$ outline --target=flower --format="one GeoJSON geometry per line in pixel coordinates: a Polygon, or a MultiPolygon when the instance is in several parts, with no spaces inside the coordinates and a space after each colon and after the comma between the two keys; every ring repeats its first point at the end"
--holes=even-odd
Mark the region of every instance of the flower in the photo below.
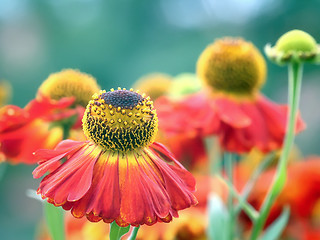
{"type": "MultiPolygon", "coordinates": [[[[50,117],[57,119],[56,112],[60,115],[62,111],[72,104],[73,100],[64,98],[59,101],[53,101],[45,97],[40,101],[37,99],[33,100],[22,109],[13,105],[9,105],[5,106],[0,109],[0,155],[2,155],[3,160],[6,160],[14,164],[20,163],[33,164],[37,162],[32,153],[39,148],[53,148],[62,137],[62,130],[57,127],[50,128],[50,117]]],[[[64,112],[63,116],[70,117],[71,112],[64,112]]]]}
{"type": "Polygon", "coordinates": [[[43,94],[41,95],[47,96],[51,99],[58,100],[64,97],[75,97],[74,105],[79,105],[85,107],[93,94],[93,93],[98,92],[100,88],[95,79],[90,74],[83,73],[78,70],[70,69],[65,69],[60,72],[54,73],[49,76],[41,85],[39,88],[38,94],[43,94]]]}
{"type": "Polygon", "coordinates": [[[155,107],[161,109],[158,112],[160,133],[157,138],[158,141],[165,144],[174,154],[179,161],[190,171],[200,171],[207,162],[207,158],[204,141],[201,136],[200,137],[192,127],[189,132],[185,129],[189,126],[191,112],[185,111],[184,107],[179,105],[171,104],[184,98],[200,90],[200,83],[195,75],[190,73],[183,73],[174,77],[170,88],[168,92],[168,96],[159,97],[155,102],[155,107]],[[167,121],[169,117],[171,121],[167,121]]]}
{"type": "Polygon", "coordinates": [[[187,105],[180,104],[181,98],[160,97],[159,99],[155,101],[155,106],[157,109],[159,120],[159,125],[160,133],[158,137],[158,141],[164,143],[174,154],[177,158],[187,169],[192,171],[201,169],[207,162],[207,157],[204,140],[197,132],[195,127],[190,120],[190,116],[197,114],[196,110],[198,101],[190,101],[190,104],[193,103],[192,107],[187,109],[187,105]]]}
{"type": "Polygon", "coordinates": [[[236,38],[224,38],[216,41],[205,49],[200,56],[197,63],[197,73],[199,77],[211,90],[211,91],[222,92],[226,94],[241,95],[245,97],[249,97],[259,90],[265,81],[266,73],[266,64],[264,59],[259,51],[252,43],[236,38]]]}
{"type": "Polygon", "coordinates": [[[176,76],[175,76],[170,87],[168,91],[168,95],[174,98],[177,98],[192,94],[201,90],[201,83],[198,79],[196,75],[192,73],[182,73],[176,76]]]}
{"type": "Polygon", "coordinates": [[[7,105],[0,109],[0,159],[6,160],[12,163],[17,163],[34,164],[37,160],[32,153],[40,148],[45,148],[52,149],[62,140],[63,136],[62,128],[66,127],[81,128],[81,121],[84,111],[84,101],[89,101],[93,93],[100,88],[92,77],[77,70],[67,69],[49,76],[39,88],[36,98],[31,101],[22,109],[13,105],[7,105]]]}
{"type": "Polygon", "coordinates": [[[139,89],[146,94],[151,97],[151,99],[155,100],[159,97],[167,94],[170,87],[172,83],[172,77],[169,75],[162,73],[153,73],[146,75],[139,79],[138,80],[133,86],[134,89],[139,89]]]}
{"type": "Polygon", "coordinates": [[[0,107],[5,105],[11,97],[11,93],[12,91],[10,83],[4,80],[0,80],[0,107]]]}
{"type": "Polygon", "coordinates": [[[320,61],[320,48],[315,39],[309,34],[303,31],[299,30],[291,30],[280,37],[276,43],[275,47],[271,47],[271,44],[266,45],[265,50],[267,56],[273,61],[281,65],[293,61],[302,61],[302,62],[306,61],[310,62],[319,63],[320,61]]]}
{"type": "Polygon", "coordinates": [[[119,88],[118,90],[102,91],[98,94],[94,94],[87,107],[83,119],[83,130],[89,140],[80,142],[69,140],[61,141],[54,150],[38,150],[35,155],[41,160],[39,166],[32,172],[35,178],[41,177],[51,168],[50,173],[42,180],[38,189],[38,193],[49,202],[57,206],[61,206],[66,210],[71,210],[72,215],[78,218],[85,216],[92,222],[103,220],[108,223],[115,221],[121,227],[131,225],[135,226],[144,224],[152,225],[158,222],[170,222],[173,217],[178,217],[177,211],[194,205],[198,202],[192,193],[195,189],[195,180],[162,144],[153,142],[156,136],[158,119],[152,102],[150,98],[133,91],[119,88]],[[58,168],[57,164],[62,159],[66,159],[58,168]]]}
{"type": "MultiPolygon", "coordinates": [[[[220,144],[224,150],[241,154],[248,152],[255,147],[264,153],[281,148],[286,129],[287,106],[277,104],[264,97],[259,91],[265,81],[266,71],[266,64],[261,54],[252,44],[240,39],[225,38],[217,41],[205,49],[198,60],[197,69],[198,75],[206,87],[202,92],[194,94],[183,99],[163,101],[157,107],[160,120],[166,123],[166,129],[173,134],[177,134],[188,131],[191,133],[195,132],[203,137],[215,135],[219,138],[220,144]],[[162,111],[166,111],[171,106],[172,108],[180,110],[171,114],[162,114],[162,111]],[[176,124],[176,122],[182,123],[184,124],[176,124]]],[[[301,131],[304,127],[302,120],[298,118],[296,126],[296,132],[301,131]]]]}
{"type": "MultiPolygon", "coordinates": [[[[194,74],[186,73],[180,74],[174,77],[171,77],[165,74],[155,73],[146,76],[140,79],[135,85],[137,89],[142,89],[154,100],[162,97],[166,95],[170,95],[174,98],[178,98],[184,95],[195,92],[200,89],[200,83],[194,74]]],[[[206,162],[206,157],[204,145],[202,139],[198,137],[194,138],[190,136],[175,135],[165,134],[167,133],[161,130],[166,123],[161,121],[160,117],[159,128],[159,133],[157,134],[156,141],[164,144],[174,155],[180,163],[189,170],[199,169],[202,164],[206,162]]],[[[171,114],[172,109],[167,109],[169,110],[162,114],[171,114]]]]}
{"type": "MultiPolygon", "coordinates": [[[[279,217],[284,207],[289,205],[290,209],[290,218],[288,226],[294,226],[303,222],[308,225],[310,230],[315,222],[312,218],[315,212],[320,199],[320,189],[319,185],[320,173],[320,158],[313,156],[298,162],[291,162],[288,167],[288,177],[283,190],[272,207],[266,223],[266,226],[270,225],[277,217],[279,217]]],[[[273,168],[266,171],[261,174],[250,194],[248,201],[255,209],[259,209],[263,202],[267,192],[268,192],[270,183],[271,182],[276,171],[276,167],[273,168]]],[[[245,176],[240,172],[236,175],[248,179],[249,176],[245,176]]],[[[242,178],[241,182],[246,182],[242,178]]],[[[288,229],[291,231],[295,229],[288,229]]],[[[246,221],[243,217],[242,220],[246,221]]],[[[319,230],[319,223],[318,225],[317,224],[319,230]]]]}

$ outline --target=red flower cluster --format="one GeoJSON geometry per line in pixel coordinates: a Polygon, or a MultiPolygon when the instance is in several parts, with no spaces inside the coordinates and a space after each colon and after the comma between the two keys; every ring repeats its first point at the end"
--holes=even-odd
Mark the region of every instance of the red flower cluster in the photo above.
{"type": "Polygon", "coordinates": [[[40,148],[53,148],[58,142],[62,140],[62,132],[60,128],[50,129],[50,122],[68,118],[78,113],[77,110],[67,108],[74,102],[74,98],[64,98],[58,101],[49,99],[50,98],[42,96],[33,100],[23,108],[23,109],[13,105],[8,105],[0,109],[0,152],[4,159],[14,164],[18,163],[33,164],[37,162],[32,153],[40,148]]]}

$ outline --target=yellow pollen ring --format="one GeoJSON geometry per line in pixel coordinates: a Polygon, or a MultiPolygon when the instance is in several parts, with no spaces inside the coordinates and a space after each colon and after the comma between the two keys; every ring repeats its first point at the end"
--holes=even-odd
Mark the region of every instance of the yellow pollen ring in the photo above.
{"type": "Polygon", "coordinates": [[[153,142],[158,129],[158,119],[154,108],[152,102],[144,96],[132,90],[119,89],[117,90],[112,89],[108,92],[102,91],[97,95],[95,94],[93,98],[88,104],[82,121],[83,123],[83,129],[86,136],[106,150],[110,150],[124,152],[144,147],[153,142]]]}

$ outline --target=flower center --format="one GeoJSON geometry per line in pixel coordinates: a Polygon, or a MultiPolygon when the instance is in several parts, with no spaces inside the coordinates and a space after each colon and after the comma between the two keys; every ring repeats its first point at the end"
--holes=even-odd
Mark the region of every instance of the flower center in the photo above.
{"type": "Polygon", "coordinates": [[[197,66],[198,77],[207,85],[217,91],[227,93],[239,95],[250,95],[261,88],[265,80],[266,74],[266,64],[260,52],[256,49],[254,45],[241,39],[226,38],[224,39],[218,40],[206,48],[199,58],[197,66]]]}
{"type": "Polygon", "coordinates": [[[38,91],[45,95],[50,97],[51,99],[58,100],[64,97],[75,97],[75,101],[74,105],[80,105],[86,107],[87,103],[91,98],[94,93],[99,91],[100,89],[95,79],[91,76],[87,74],[81,72],[77,70],[67,69],[60,72],[52,74],[43,82],[38,91]]]}
{"type": "Polygon", "coordinates": [[[158,128],[158,119],[152,101],[143,94],[141,95],[131,89],[127,90],[119,88],[118,90],[102,91],[98,94],[93,94],[93,100],[91,100],[87,106],[82,122],[83,122],[83,129],[86,136],[97,144],[107,150],[120,151],[125,152],[144,147],[153,142],[158,128]]]}

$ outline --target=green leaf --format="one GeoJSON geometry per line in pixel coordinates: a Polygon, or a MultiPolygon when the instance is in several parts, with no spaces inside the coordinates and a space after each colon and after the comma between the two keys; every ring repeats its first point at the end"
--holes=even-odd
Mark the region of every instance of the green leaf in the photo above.
{"type": "Polygon", "coordinates": [[[52,240],[65,240],[64,217],[64,214],[63,209],[59,207],[55,207],[54,205],[50,204],[46,201],[44,204],[44,210],[47,223],[48,227],[52,240]]]}
{"type": "Polygon", "coordinates": [[[283,231],[286,226],[289,219],[290,214],[290,210],[289,207],[285,207],[281,214],[268,228],[263,235],[260,240],[275,240],[279,239],[283,231]]]}
{"type": "Polygon", "coordinates": [[[210,240],[215,240],[217,239],[222,240],[226,240],[228,239],[229,229],[229,216],[228,211],[226,207],[221,199],[217,194],[211,193],[209,196],[208,206],[209,216],[209,225],[207,231],[208,236],[210,240]]]}
{"type": "Polygon", "coordinates": [[[110,224],[111,228],[110,226],[110,240],[118,240],[129,231],[130,227],[130,226],[125,227],[121,227],[117,225],[115,221],[110,224]]]}

